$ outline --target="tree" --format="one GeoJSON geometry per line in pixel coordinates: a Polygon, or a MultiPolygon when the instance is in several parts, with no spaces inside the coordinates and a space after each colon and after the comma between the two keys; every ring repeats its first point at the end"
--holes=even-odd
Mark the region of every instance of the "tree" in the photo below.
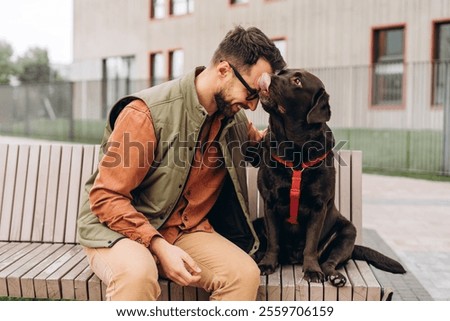
{"type": "Polygon", "coordinates": [[[17,68],[18,70],[17,75],[19,80],[23,83],[48,83],[52,78],[53,80],[47,49],[37,47],[29,48],[25,54],[17,59],[17,68]]]}
{"type": "Polygon", "coordinates": [[[5,41],[0,40],[0,85],[10,84],[9,83],[11,75],[12,76],[15,74],[16,70],[14,63],[12,60],[13,52],[14,54],[13,49],[11,45],[5,41]]]}

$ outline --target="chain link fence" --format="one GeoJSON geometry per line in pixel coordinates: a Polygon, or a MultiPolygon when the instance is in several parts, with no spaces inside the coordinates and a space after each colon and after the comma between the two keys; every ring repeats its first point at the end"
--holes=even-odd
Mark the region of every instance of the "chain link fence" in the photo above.
{"type": "MultiPolygon", "coordinates": [[[[310,69],[308,70],[320,77],[329,93],[332,116],[330,123],[337,141],[345,142],[344,149],[363,150],[363,165],[365,169],[425,173],[450,176],[450,65],[446,63],[435,64],[425,63],[412,63],[401,66],[359,66],[310,69]]],[[[127,93],[133,93],[149,86],[148,80],[117,79],[113,82],[91,81],[66,82],[17,86],[0,86],[0,135],[8,135],[76,142],[99,143],[102,137],[106,116],[109,109],[115,101],[127,93]]],[[[268,116],[261,107],[254,112],[248,112],[249,117],[258,128],[267,127],[268,116]]]]}

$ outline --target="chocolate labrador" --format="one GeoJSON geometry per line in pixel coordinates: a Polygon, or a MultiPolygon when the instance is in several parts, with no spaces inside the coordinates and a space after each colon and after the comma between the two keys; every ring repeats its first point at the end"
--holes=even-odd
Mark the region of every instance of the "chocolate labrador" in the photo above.
{"type": "Polygon", "coordinates": [[[294,263],[303,263],[304,278],[308,281],[321,282],[328,279],[334,286],[343,286],[346,282],[345,276],[335,270],[351,258],[365,260],[377,268],[394,273],[402,273],[406,272],[400,263],[370,248],[355,245],[356,227],[338,211],[334,203],[335,193],[335,170],[333,158],[334,137],[326,122],[330,120],[331,114],[328,95],[322,82],[314,75],[304,70],[296,69],[286,69],[275,75],[263,74],[259,81],[260,91],[260,100],[265,111],[269,113],[269,129],[262,143],[262,150],[258,180],[258,188],[264,201],[265,213],[264,219],[255,221],[255,228],[263,235],[261,251],[255,257],[263,275],[272,274],[279,264],[294,263]]]}

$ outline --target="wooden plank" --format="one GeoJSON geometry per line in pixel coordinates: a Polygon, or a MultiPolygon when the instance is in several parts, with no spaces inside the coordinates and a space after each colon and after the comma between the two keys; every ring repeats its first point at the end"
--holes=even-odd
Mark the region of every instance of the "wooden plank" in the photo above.
{"type": "Polygon", "coordinates": [[[295,283],[294,266],[289,264],[290,265],[285,265],[281,267],[281,301],[294,301],[295,299],[295,283]]]}
{"type": "Polygon", "coordinates": [[[106,301],[107,299],[106,295],[107,289],[107,285],[103,282],[100,283],[101,291],[101,295],[102,301],[106,301]]]}
{"type": "Polygon", "coordinates": [[[381,299],[381,287],[375,276],[372,271],[372,270],[366,261],[355,260],[356,265],[367,286],[367,296],[366,300],[369,301],[380,301],[381,299]]]}
{"type": "Polygon", "coordinates": [[[15,247],[16,243],[9,242],[5,242],[3,246],[0,249],[0,261],[8,257],[8,255],[4,255],[4,253],[6,253],[11,250],[11,249],[15,247]]]}
{"type": "Polygon", "coordinates": [[[197,300],[200,301],[209,301],[210,299],[210,293],[205,290],[201,288],[197,288],[197,300]]]}
{"type": "Polygon", "coordinates": [[[61,164],[61,157],[62,145],[51,145],[50,150],[50,164],[48,176],[48,182],[46,195],[45,212],[44,222],[43,239],[44,242],[53,242],[55,229],[56,209],[57,209],[58,193],[59,172],[61,164]]]}
{"type": "Polygon", "coordinates": [[[34,278],[34,284],[36,296],[38,298],[53,298],[49,296],[55,293],[48,293],[49,288],[47,286],[47,279],[56,271],[73,257],[82,250],[80,246],[75,246],[71,248],[71,249],[55,260],[42,271],[34,278]]]}
{"type": "Polygon", "coordinates": [[[11,226],[9,238],[9,241],[20,241],[21,230],[22,228],[23,209],[24,205],[25,193],[27,182],[27,173],[29,154],[29,145],[19,145],[18,157],[15,186],[14,189],[14,200],[12,209],[11,226]]]}
{"type": "Polygon", "coordinates": [[[261,275],[260,278],[260,285],[258,289],[257,296],[257,301],[267,301],[267,276],[263,275],[261,275]]]}
{"type": "MultiPolygon", "coordinates": [[[[30,298],[34,298],[38,297],[36,293],[34,282],[34,278],[38,275],[49,266],[56,260],[63,255],[73,247],[73,245],[63,245],[54,252],[49,255],[21,277],[21,288],[23,297],[30,298]]],[[[47,295],[43,296],[47,298],[47,295]]]]}
{"type": "Polygon", "coordinates": [[[77,266],[82,260],[86,258],[85,252],[81,249],[81,245],[78,253],[68,259],[67,262],[62,265],[54,272],[49,276],[46,279],[48,297],[51,299],[61,299],[62,297],[61,284],[61,280],[66,274],[77,266]]]}
{"type": "Polygon", "coordinates": [[[352,287],[347,274],[344,268],[342,267],[336,270],[346,277],[347,281],[345,285],[341,287],[337,288],[338,292],[338,300],[341,301],[352,301],[352,296],[353,292],[352,291],[352,287]]]}
{"type": "Polygon", "coordinates": [[[309,282],[309,300],[312,301],[323,301],[324,299],[324,286],[322,282],[318,283],[319,282],[309,282]]]}
{"type": "Polygon", "coordinates": [[[267,286],[267,297],[268,301],[280,301],[281,297],[281,269],[282,268],[278,267],[273,274],[268,275],[267,286]]]}
{"type": "Polygon", "coordinates": [[[258,170],[252,166],[248,166],[247,169],[247,177],[248,195],[249,205],[250,219],[253,220],[257,217],[258,211],[258,195],[257,180],[257,176],[258,170]]]}
{"type": "Polygon", "coordinates": [[[338,291],[337,287],[333,286],[329,281],[325,281],[323,284],[324,288],[324,301],[337,301],[338,299],[338,291]]]}
{"type": "MultiPolygon", "coordinates": [[[[61,297],[64,299],[69,299],[74,300],[76,297],[75,291],[76,287],[75,281],[78,276],[86,270],[89,265],[88,261],[85,255],[80,262],[74,266],[72,270],[71,270],[60,279],[61,285],[61,297]]],[[[87,295],[87,290],[86,293],[87,295]]]]}
{"type": "MultiPolygon", "coordinates": [[[[20,250],[23,256],[14,261],[5,261],[0,263],[6,263],[4,268],[0,268],[0,296],[8,296],[9,294],[7,280],[8,276],[16,270],[26,264],[27,264],[28,260],[35,256],[40,252],[36,252],[36,248],[40,245],[36,243],[30,244],[32,243],[23,243],[28,245],[20,250]]],[[[42,249],[37,249],[40,251],[42,249]]]]}
{"type": "Polygon", "coordinates": [[[37,190],[40,149],[40,145],[31,145],[30,148],[27,175],[26,190],[23,209],[23,215],[21,233],[20,240],[28,242],[32,241],[32,232],[37,190]]]}
{"type": "Polygon", "coordinates": [[[309,285],[307,281],[303,278],[304,274],[303,271],[303,267],[300,265],[295,265],[294,268],[295,279],[296,285],[296,293],[295,300],[300,301],[308,301],[309,299],[309,285]]]}
{"type": "Polygon", "coordinates": [[[357,230],[357,234],[356,243],[361,245],[363,241],[362,216],[362,151],[352,151],[351,178],[351,219],[357,230]]]}
{"type": "Polygon", "coordinates": [[[186,286],[184,287],[183,288],[183,300],[186,301],[196,301],[197,299],[197,290],[195,287],[191,286],[186,286]]]}
{"type": "MultiPolygon", "coordinates": [[[[68,200],[69,194],[69,186],[71,170],[72,147],[67,145],[62,146],[60,166],[58,183],[56,207],[54,228],[53,231],[53,242],[63,242],[65,233],[68,200]]],[[[79,185],[79,181],[77,185],[79,185]]]]}
{"type": "Polygon", "coordinates": [[[334,156],[334,164],[336,172],[335,183],[335,200],[334,200],[336,208],[339,210],[340,208],[340,152],[336,152],[334,156]]]}
{"type": "Polygon", "coordinates": [[[367,297],[367,286],[364,281],[357,268],[356,265],[353,260],[349,260],[345,267],[347,274],[349,282],[352,284],[352,300],[355,301],[365,301],[367,297]]]}
{"type": "Polygon", "coordinates": [[[33,258],[26,256],[22,259],[26,260],[26,263],[16,269],[11,273],[7,276],[7,281],[9,296],[16,297],[34,297],[34,295],[27,295],[22,292],[22,277],[36,266],[43,260],[49,256],[62,246],[61,244],[57,244],[44,243],[40,247],[36,249],[39,253],[35,256],[33,258]]]}
{"type": "Polygon", "coordinates": [[[169,295],[170,301],[183,301],[183,288],[182,286],[177,284],[174,282],[170,281],[169,284],[169,295]]]}
{"type": "Polygon", "coordinates": [[[84,184],[81,183],[82,176],[83,154],[83,147],[80,145],[74,145],[72,150],[69,191],[68,198],[66,220],[66,226],[64,236],[64,243],[75,243],[77,240],[77,235],[76,230],[79,205],[80,191],[80,186],[84,184]]]}
{"type": "Polygon", "coordinates": [[[14,199],[14,190],[16,180],[16,176],[18,157],[18,145],[10,145],[9,147],[7,161],[6,165],[5,182],[1,212],[0,221],[0,240],[9,240],[12,215],[12,210],[14,199]]]}
{"type": "Polygon", "coordinates": [[[6,178],[7,161],[8,153],[8,145],[6,144],[0,144],[0,209],[2,208],[3,196],[6,178]]]}
{"type": "Polygon", "coordinates": [[[89,300],[88,283],[89,280],[94,274],[90,267],[91,266],[87,266],[79,275],[75,277],[74,283],[75,291],[75,299],[78,300],[85,301],[89,300]]]}
{"type": "Polygon", "coordinates": [[[340,167],[340,172],[339,201],[340,205],[339,209],[342,215],[344,215],[347,219],[351,220],[351,191],[350,187],[351,183],[351,172],[350,168],[351,164],[351,155],[350,151],[341,151],[340,153],[341,159],[343,163],[340,167]]]}
{"type": "Polygon", "coordinates": [[[92,301],[102,301],[102,295],[101,282],[102,282],[94,273],[90,279],[89,278],[88,284],[89,300],[92,301]]]}
{"type": "Polygon", "coordinates": [[[165,279],[159,279],[158,281],[160,286],[161,292],[160,297],[159,295],[158,301],[169,301],[169,281],[165,279]]]}
{"type": "Polygon", "coordinates": [[[29,244],[30,243],[17,243],[13,242],[15,243],[9,243],[12,245],[9,249],[9,250],[5,252],[0,255],[0,271],[7,267],[8,266],[13,263],[27,253],[27,248],[29,244]]]}
{"type": "Polygon", "coordinates": [[[43,235],[45,215],[46,209],[48,180],[50,164],[50,145],[42,145],[41,149],[39,162],[38,179],[36,194],[36,200],[34,214],[34,219],[32,233],[32,241],[39,242],[43,240],[43,235]]]}

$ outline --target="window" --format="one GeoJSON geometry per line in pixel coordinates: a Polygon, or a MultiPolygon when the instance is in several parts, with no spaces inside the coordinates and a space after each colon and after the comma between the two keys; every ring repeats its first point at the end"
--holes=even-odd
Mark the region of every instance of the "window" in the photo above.
{"type": "Polygon", "coordinates": [[[150,55],[150,85],[153,86],[161,83],[165,81],[166,80],[165,67],[165,62],[164,55],[160,52],[156,53],[154,53],[150,55]]]}
{"type": "Polygon", "coordinates": [[[184,15],[195,12],[194,11],[194,0],[170,0],[170,14],[178,16],[179,15],[184,15]]]}
{"type": "Polygon", "coordinates": [[[169,53],[169,78],[172,79],[178,78],[183,75],[184,69],[184,51],[180,49],[176,50],[174,50],[170,52],[169,53]]]}
{"type": "Polygon", "coordinates": [[[151,0],[151,18],[154,19],[161,19],[165,17],[166,15],[166,0],[151,0]]]}
{"type": "Polygon", "coordinates": [[[445,80],[450,78],[450,21],[446,22],[437,23],[434,25],[433,64],[433,76],[432,105],[443,105],[446,86],[445,80]]]}
{"type": "Polygon", "coordinates": [[[102,85],[103,115],[105,118],[109,108],[121,97],[130,94],[131,80],[132,76],[134,73],[134,64],[135,60],[134,57],[128,56],[123,57],[112,57],[103,59],[103,78],[102,85]]]}
{"type": "Polygon", "coordinates": [[[241,4],[245,4],[249,2],[249,0],[230,0],[230,4],[232,5],[241,4]]]}
{"type": "Polygon", "coordinates": [[[404,27],[374,30],[373,39],[373,58],[372,81],[372,105],[383,106],[401,105],[403,100],[403,89],[404,61],[404,27]]]}

